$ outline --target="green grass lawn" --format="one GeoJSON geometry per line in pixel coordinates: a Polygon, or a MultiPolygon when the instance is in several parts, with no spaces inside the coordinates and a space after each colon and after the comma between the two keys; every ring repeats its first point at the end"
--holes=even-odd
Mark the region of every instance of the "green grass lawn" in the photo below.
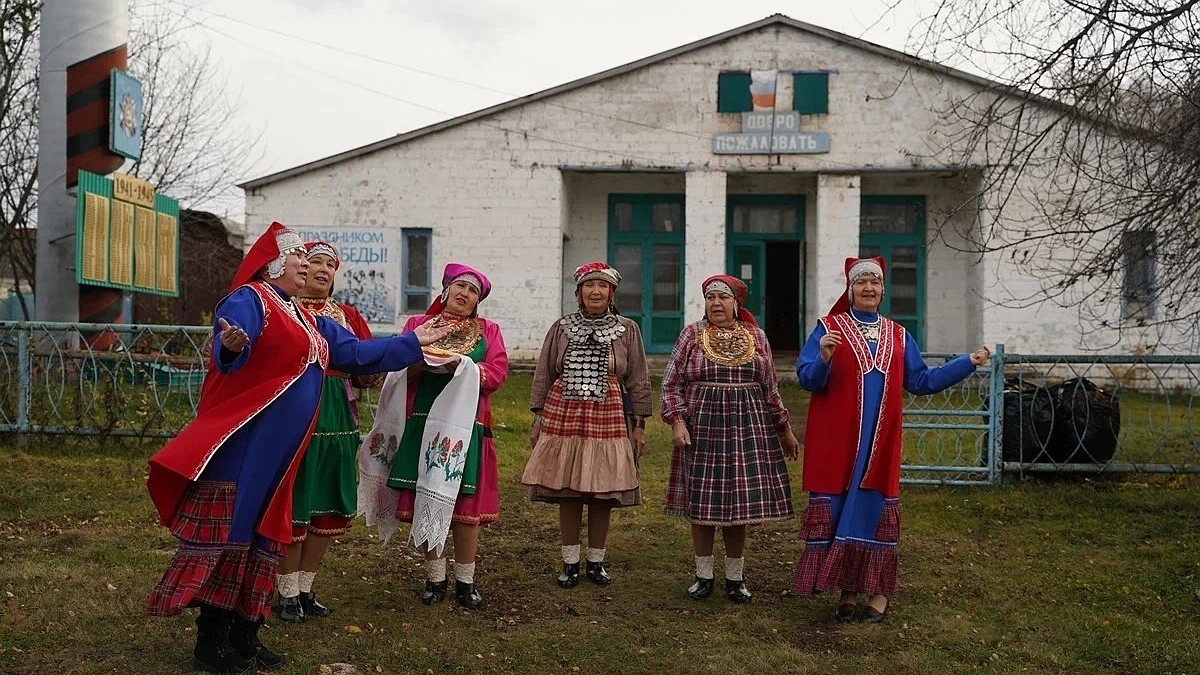
{"type": "MultiPolygon", "coordinates": [[[[502,522],[483,532],[477,580],[488,604],[481,611],[465,612],[451,602],[430,608],[418,602],[424,574],[418,556],[397,540],[384,549],[360,522],[332,549],[316,582],[319,594],[337,613],[295,626],[269,621],[262,638],[289,658],[284,673],[317,673],[322,664],[353,663],[361,673],[715,673],[940,672],[1200,673],[1200,483],[1199,479],[1022,481],[998,488],[904,488],[901,589],[883,626],[839,625],[830,619],[835,598],[800,599],[783,596],[800,549],[794,521],[751,529],[746,572],[756,600],[737,607],[720,595],[695,603],[683,593],[693,574],[688,525],[660,513],[671,447],[665,426],[652,422],[643,470],[645,505],[617,513],[608,549],[613,586],[560,590],[553,581],[558,569],[557,521],[554,507],[529,503],[518,479],[528,453],[528,376],[515,376],[496,398],[496,436],[501,460],[502,522]]],[[[173,539],[156,522],[144,486],[147,445],[43,439],[25,448],[0,444],[0,670],[7,673],[172,673],[189,671],[195,631],[191,616],[163,621],[144,617],[146,597],[172,555],[173,539]]],[[[803,397],[788,387],[785,396],[800,420],[803,397]]],[[[799,463],[791,473],[798,489],[799,463]]]]}

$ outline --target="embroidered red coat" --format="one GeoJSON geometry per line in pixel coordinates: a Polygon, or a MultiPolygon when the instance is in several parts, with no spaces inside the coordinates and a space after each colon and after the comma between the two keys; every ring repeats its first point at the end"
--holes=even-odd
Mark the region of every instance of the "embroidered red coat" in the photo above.
{"type": "Polygon", "coordinates": [[[825,390],[812,394],[804,443],[803,489],[812,492],[839,494],[848,490],[858,450],[863,423],[864,377],[873,370],[882,373],[884,379],[882,402],[870,447],[870,458],[860,487],[881,492],[887,496],[898,496],[902,445],[903,399],[905,364],[906,330],[899,324],[881,316],[879,341],[874,357],[849,314],[840,313],[820,319],[826,331],[837,330],[843,337],[843,344],[834,352],[825,390]]]}

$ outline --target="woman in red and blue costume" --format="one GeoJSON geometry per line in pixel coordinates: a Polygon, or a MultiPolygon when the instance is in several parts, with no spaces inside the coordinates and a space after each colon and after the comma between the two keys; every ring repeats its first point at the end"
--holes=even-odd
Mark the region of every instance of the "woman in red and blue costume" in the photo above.
{"type": "Polygon", "coordinates": [[[399,370],[422,359],[421,346],[442,338],[447,331],[426,329],[378,340],[361,340],[335,322],[302,309],[292,300],[306,282],[308,266],[302,239],[277,221],[256,241],[236,273],[230,292],[215,308],[212,352],[195,419],[150,459],[148,488],[161,520],[179,540],[179,548],[148,601],[149,615],[176,616],[186,607],[200,607],[195,657],[199,667],[216,672],[239,672],[252,667],[277,667],[283,660],[260,643],[257,630],[269,612],[280,556],[292,538],[291,501],[295,474],[314,429],[326,366],[354,375],[399,370]]]}
{"type": "Polygon", "coordinates": [[[877,624],[885,619],[889,598],[897,590],[900,514],[898,500],[901,457],[904,390],[921,395],[936,393],[964,380],[989,359],[990,352],[986,346],[936,367],[927,366],[914,339],[900,324],[877,313],[884,294],[885,262],[879,257],[845,260],[846,292],[811,333],[798,359],[797,374],[800,385],[812,393],[805,437],[803,487],[810,495],[799,534],[806,544],[796,569],[791,593],[808,597],[829,589],[842,591],[835,618],[848,623],[858,614],[858,593],[868,596],[861,621],[877,624]]]}

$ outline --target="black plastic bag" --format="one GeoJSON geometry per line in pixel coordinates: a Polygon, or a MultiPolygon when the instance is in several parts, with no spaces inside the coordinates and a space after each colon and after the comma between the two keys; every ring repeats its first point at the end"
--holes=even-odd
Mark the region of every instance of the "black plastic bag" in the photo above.
{"type": "Polygon", "coordinates": [[[1002,424],[1002,460],[1006,462],[1047,462],[1052,459],[1049,453],[1056,412],[1056,402],[1052,394],[1047,388],[1014,377],[1006,379],[1003,394],[1004,408],[1002,424]]]}
{"type": "Polygon", "coordinates": [[[1050,459],[1057,463],[1092,463],[1101,464],[1109,462],[1115,454],[1120,428],[1120,409],[1118,399],[1085,378],[1074,378],[1049,388],[1055,403],[1055,417],[1049,445],[1050,459]]]}

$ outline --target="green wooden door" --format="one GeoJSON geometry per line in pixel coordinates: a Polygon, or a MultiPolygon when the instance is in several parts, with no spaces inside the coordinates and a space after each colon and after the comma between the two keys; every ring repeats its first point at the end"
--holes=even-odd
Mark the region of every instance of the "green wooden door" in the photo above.
{"type": "Polygon", "coordinates": [[[760,324],[764,324],[765,294],[765,286],[763,282],[765,273],[765,241],[738,241],[730,244],[730,274],[737,277],[747,284],[748,290],[746,306],[760,324]]]}
{"type": "Polygon", "coordinates": [[[924,196],[869,196],[862,196],[860,223],[860,257],[883,256],[887,264],[885,291],[880,310],[883,314],[904,325],[919,343],[924,342],[926,256],[925,233],[926,210],[924,196]]]}
{"type": "Polygon", "coordinates": [[[730,195],[727,201],[727,271],[747,283],[748,293],[746,305],[766,333],[773,348],[794,349],[802,328],[804,303],[803,274],[804,197],[796,195],[730,195]]]}
{"type": "Polygon", "coordinates": [[[683,283],[685,251],[684,228],[684,195],[609,195],[608,260],[623,276],[617,295],[617,305],[622,314],[638,322],[642,330],[646,351],[650,353],[669,353],[683,327],[683,283]]]}

